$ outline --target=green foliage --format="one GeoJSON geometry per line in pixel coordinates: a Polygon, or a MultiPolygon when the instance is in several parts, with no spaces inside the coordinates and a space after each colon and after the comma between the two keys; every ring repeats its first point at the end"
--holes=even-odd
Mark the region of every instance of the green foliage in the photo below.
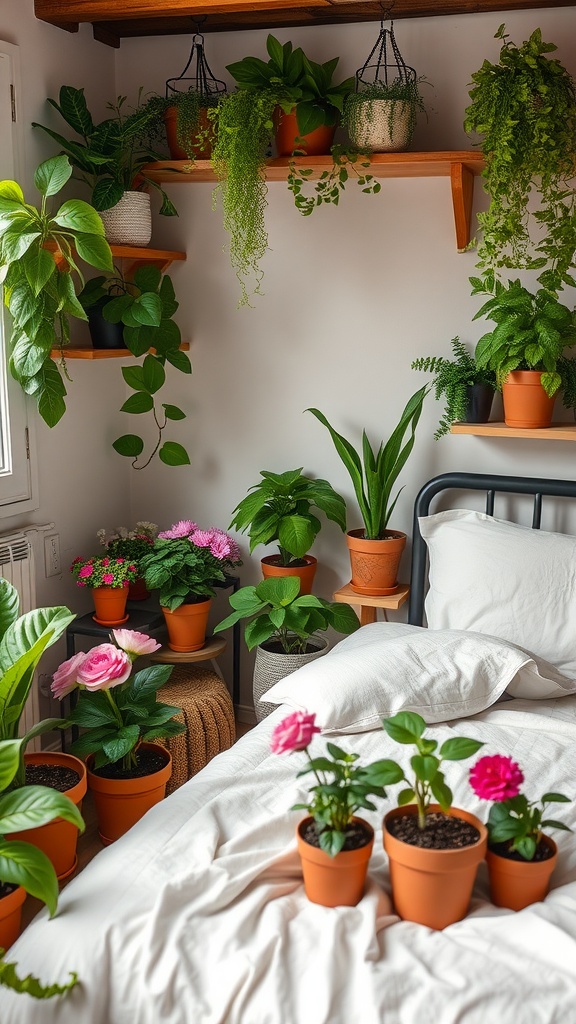
{"type": "MultiPolygon", "coordinates": [[[[381,190],[381,186],[367,170],[371,165],[364,152],[334,144],[331,148],[332,167],[321,172],[312,189],[312,194],[306,194],[306,186],[310,184],[314,169],[299,166],[293,158],[290,162],[287,181],[289,190],[293,193],[295,206],[303,216],[309,216],[319,206],[326,204],[339,205],[340,196],[351,176],[365,194],[378,194],[381,190]]],[[[295,140],[298,147],[299,140],[295,140]]],[[[298,155],[298,148],[294,153],[298,155]]]]}
{"type": "Polygon", "coordinates": [[[510,799],[493,803],[490,809],[487,825],[490,846],[505,842],[510,850],[516,852],[524,859],[532,861],[541,838],[543,827],[555,828],[567,831],[572,831],[568,826],[561,822],[551,819],[542,820],[546,810],[546,804],[555,802],[560,803],[570,802],[568,797],[558,793],[550,792],[544,794],[540,801],[529,802],[522,793],[510,799]]]}
{"type": "Polygon", "coordinates": [[[287,566],[301,559],[310,549],[321,527],[321,523],[311,510],[314,506],[324,512],[329,520],[336,522],[343,531],[347,525],[344,499],[333,490],[328,481],[303,476],[301,468],[279,474],[261,470],[262,481],[250,487],[250,493],[236,506],[230,527],[249,534],[251,554],[258,545],[279,542],[280,565],[287,566]]]}
{"type": "Polygon", "coordinates": [[[518,48],[510,41],[502,24],[494,37],[503,41],[498,64],[486,61],[472,77],[471,102],[465,113],[464,130],[482,135],[485,158],[484,183],[490,198],[489,210],[478,217],[483,236],[478,252],[478,267],[487,275],[487,290],[492,290],[493,279],[500,267],[541,270],[538,281],[544,288],[557,293],[563,285],[574,285],[573,269],[576,246],[576,195],[572,182],[576,157],[576,90],[573,78],[558,60],[547,57],[557,46],[543,41],[539,28],[518,48]],[[538,196],[539,204],[531,213],[527,204],[533,196],[538,196]]]}
{"type": "Polygon", "coordinates": [[[436,400],[444,397],[445,408],[434,436],[436,440],[450,432],[451,424],[456,421],[465,421],[468,402],[468,389],[477,384],[483,384],[496,389],[495,373],[491,369],[478,366],[474,357],[468,351],[457,336],[450,341],[454,358],[450,360],[443,357],[425,357],[417,359],[411,363],[411,368],[436,374],[432,383],[436,400]]]}
{"type": "Polygon", "coordinates": [[[112,323],[122,323],[124,342],[135,357],[145,356],[142,366],[132,366],[121,369],[125,380],[135,393],[121,406],[121,411],[132,414],[151,413],[158,433],[154,447],[144,463],[139,466],[138,459],[144,448],[144,442],[138,434],[122,435],[112,443],[119,455],[132,458],[133,469],[146,469],[157,452],[161,461],[168,465],[187,465],[191,462],[185,448],[175,442],[162,440],[168,421],[185,418],[185,413],[177,407],[158,402],[158,393],[165,384],[165,366],[167,362],[182,372],[191,374],[191,364],[187,355],[180,350],[181,338],[180,329],[172,318],[178,307],[172,282],[168,275],[163,275],[157,266],[140,266],[136,271],[133,281],[127,282],[118,271],[108,278],[100,277],[89,280],[78,298],[86,310],[104,298],[110,298],[102,307],[103,318],[112,323]]]}
{"type": "Polygon", "coordinates": [[[151,551],[140,560],[140,568],[148,589],[159,590],[159,604],[173,611],[192,596],[199,599],[214,596],[214,584],[225,580],[225,570],[231,563],[216,558],[211,552],[209,547],[200,547],[191,542],[188,538],[178,539],[157,538],[151,551]]]}
{"type": "Polygon", "coordinates": [[[426,113],[424,101],[419,88],[426,81],[424,77],[414,79],[404,80],[397,78],[388,83],[379,80],[368,83],[360,82],[358,90],[349,94],[345,100],[342,122],[353,141],[362,131],[363,122],[372,124],[375,116],[374,101],[384,100],[390,103],[388,114],[388,127],[391,136],[400,107],[403,115],[408,103],[409,111],[408,144],[411,140],[416,126],[418,113],[426,113]]]}
{"type": "Polygon", "coordinates": [[[86,319],[86,314],[77,297],[77,282],[83,287],[84,279],[77,262],[78,257],[91,265],[104,270],[112,270],[111,251],[105,239],[101,218],[90,205],[80,200],[70,200],[62,204],[54,215],[50,213],[48,200],[62,189],[73,173],[68,157],[60,156],[43,162],[36,170],[35,184],[42,198],[39,208],[26,203],[22,189],[14,180],[0,181],[0,279],[3,283],[3,297],[12,319],[10,335],[10,371],[25,392],[36,400],[40,414],[50,428],[64,415],[66,389],[61,371],[51,359],[51,351],[57,347],[62,353],[70,337],[69,318],[86,319]]]}
{"type": "Polygon", "coordinates": [[[398,802],[400,806],[415,802],[418,809],[418,827],[424,829],[426,813],[433,797],[445,813],[450,810],[453,798],[451,790],[447,785],[441,767],[442,761],[457,761],[466,759],[476,753],[484,744],[470,738],[454,737],[446,740],[439,749],[437,741],[424,738],[426,723],[418,713],[405,711],[382,721],[383,727],[391,739],[402,744],[415,745],[417,753],[410,761],[413,773],[413,779],[408,780],[400,766],[394,761],[381,761],[381,778],[383,786],[405,781],[408,787],[399,794],[398,802]]]}
{"type": "MultiPolygon", "coordinates": [[[[576,344],[576,313],[558,301],[555,295],[542,288],[532,294],[518,280],[508,281],[506,287],[496,280],[494,293],[475,315],[474,319],[484,316],[496,323],[496,328],[479,339],[475,355],[478,366],[494,370],[499,389],[509,372],[519,369],[533,369],[543,371],[542,385],[550,397],[560,388],[566,375],[567,388],[563,398],[565,406],[570,407],[574,397],[575,370],[566,368],[571,361],[562,355],[565,348],[576,344]]],[[[475,292],[483,291],[483,281],[471,278],[475,292]]]]}
{"type": "Polygon", "coordinates": [[[332,428],[323,413],[314,408],[307,409],[329,430],[337,452],[350,476],[364,524],[366,539],[383,539],[386,535],[386,528],[393,511],[400,492],[392,499],[392,490],[414,446],[416,429],[422,410],[423,402],[429,389],[428,384],[415,393],[406,404],[399,421],[386,443],[381,442],[378,451],[374,452],[364,429],[362,437],[362,455],[356,451],[349,441],[332,428]],[[407,441],[403,443],[407,430],[411,433],[407,441]]]}
{"type": "Polygon", "coordinates": [[[0,959],[0,984],[12,989],[17,992],[25,993],[35,998],[42,999],[51,998],[56,995],[62,995],[74,987],[78,982],[77,974],[70,972],[70,981],[62,985],[57,984],[45,985],[37,978],[30,974],[23,978],[19,977],[16,970],[17,964],[7,963],[0,959]]]}
{"type": "Polygon", "coordinates": [[[359,624],[357,616],[349,605],[329,602],[311,595],[299,595],[300,581],[295,577],[267,578],[256,586],[247,586],[230,595],[229,600],[234,611],[214,628],[214,632],[224,631],[243,619],[248,619],[245,629],[245,639],[249,650],[270,640],[279,642],[285,654],[305,652],[310,637],[331,627],[340,632],[348,634],[356,630],[359,624]]]}
{"type": "Polygon", "coordinates": [[[193,161],[195,157],[194,149],[212,147],[214,140],[213,122],[209,120],[206,128],[201,122],[201,112],[216,107],[222,94],[204,94],[191,88],[184,91],[173,91],[164,97],[157,95],[150,96],[143,109],[154,112],[151,122],[152,139],[165,135],[163,121],[166,111],[172,108],[176,108],[176,138],[179,146],[185,152],[188,159],[193,161]]]}

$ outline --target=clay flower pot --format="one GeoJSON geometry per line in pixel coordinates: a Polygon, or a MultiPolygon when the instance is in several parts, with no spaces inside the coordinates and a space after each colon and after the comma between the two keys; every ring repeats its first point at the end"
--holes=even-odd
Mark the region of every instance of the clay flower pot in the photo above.
{"type": "MultiPolygon", "coordinates": [[[[477,843],[456,849],[438,850],[421,848],[402,841],[392,835],[388,829],[388,824],[394,817],[418,813],[415,804],[395,808],[386,814],[383,825],[383,843],[388,856],[393,900],[396,911],[402,919],[412,921],[439,930],[463,918],[467,912],[479,863],[484,859],[487,845],[487,829],[479,819],[464,810],[453,808],[451,814],[474,825],[480,835],[477,843]]],[[[430,811],[441,811],[440,806],[430,805],[430,811]]]]}
{"type": "Polygon", "coordinates": [[[275,130],[276,151],[278,156],[291,156],[295,149],[304,150],[307,155],[329,154],[335,135],[336,125],[329,126],[323,125],[301,137],[298,129],[296,113],[296,109],[287,114],[278,106],[274,112],[273,118],[275,130]]]}
{"type": "Polygon", "coordinates": [[[168,646],[173,650],[179,652],[193,652],[204,647],[206,640],[206,633],[211,604],[211,598],[194,603],[184,603],[173,611],[165,607],[161,607],[165,618],[169,639],[168,646]]]}
{"type": "Polygon", "coordinates": [[[92,594],[95,610],[93,618],[100,625],[113,627],[118,626],[127,621],[129,617],[126,613],[126,605],[128,597],[128,587],[108,587],[104,586],[92,588],[92,594]]]}
{"type": "Polygon", "coordinates": [[[552,419],[555,397],[550,398],[541,385],[541,371],[513,371],[506,376],[502,388],[505,423],[510,426],[524,428],[535,428],[550,427],[552,419]]]}
{"type": "Polygon", "coordinates": [[[374,834],[369,824],[359,817],[351,819],[362,823],[371,834],[371,838],[367,845],[355,850],[343,851],[332,857],[319,848],[310,844],[303,839],[303,831],[313,819],[307,816],[297,827],[297,845],[301,860],[306,894],[309,901],[326,907],[347,906],[355,906],[362,898],[364,891],[368,865],[373,848],[374,834]]]}
{"type": "Polygon", "coordinates": [[[155,751],[163,757],[164,765],[161,769],[151,774],[133,778],[106,778],[96,774],[91,770],[92,758],[88,757],[88,785],[92,793],[96,810],[100,838],[104,846],[109,845],[128,831],[153,806],[164,798],[167,783],[172,771],[172,759],[167,749],[159,744],[142,743],[138,749],[155,751]]]}
{"type": "Polygon", "coordinates": [[[264,578],[274,577],[297,576],[300,580],[300,595],[307,594],[311,594],[313,582],[316,573],[317,565],[317,559],[310,555],[306,555],[299,561],[305,561],[306,564],[302,566],[283,566],[277,563],[278,555],[265,556],[261,561],[262,574],[264,578]]]}
{"type": "Polygon", "coordinates": [[[489,849],[486,854],[489,876],[491,902],[496,906],[518,911],[531,904],[543,901],[549,890],[550,879],[557,862],[557,846],[553,839],[544,835],[540,839],[553,852],[551,857],[540,861],[517,860],[503,856],[489,849]]]}
{"type": "Polygon", "coordinates": [[[26,891],[23,887],[19,886],[10,893],[0,899],[0,949],[8,950],[20,935],[22,906],[26,897],[26,891]]]}
{"type": "Polygon", "coordinates": [[[398,588],[398,569],[407,538],[405,533],[389,530],[387,539],[375,540],[365,538],[363,529],[349,531],[346,535],[349,550],[352,576],[350,586],[355,593],[370,596],[382,596],[394,593],[398,588]]]}
{"type": "MultiPolygon", "coordinates": [[[[175,160],[185,160],[190,159],[187,153],[180,145],[178,141],[177,123],[178,117],[178,107],[174,105],[165,109],[164,116],[166,138],[171,158],[175,160]]],[[[196,142],[189,148],[195,159],[210,159],[212,146],[207,138],[204,142],[196,142]]],[[[198,115],[198,120],[194,135],[209,131],[212,127],[208,115],[207,108],[200,108],[198,115]]]]}

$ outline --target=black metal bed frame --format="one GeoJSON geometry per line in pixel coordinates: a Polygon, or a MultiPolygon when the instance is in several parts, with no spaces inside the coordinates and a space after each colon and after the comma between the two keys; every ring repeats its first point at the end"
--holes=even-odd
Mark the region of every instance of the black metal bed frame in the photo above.
{"type": "Polygon", "coordinates": [[[414,625],[422,625],[424,618],[424,605],[427,574],[427,546],[420,532],[418,521],[419,517],[428,515],[432,500],[444,491],[453,489],[486,492],[485,514],[493,516],[495,493],[533,495],[532,529],[540,529],[543,497],[557,497],[576,498],[576,481],[464,473],[447,473],[431,479],[420,491],[415,500],[413,523],[413,543],[408,622],[414,625]]]}

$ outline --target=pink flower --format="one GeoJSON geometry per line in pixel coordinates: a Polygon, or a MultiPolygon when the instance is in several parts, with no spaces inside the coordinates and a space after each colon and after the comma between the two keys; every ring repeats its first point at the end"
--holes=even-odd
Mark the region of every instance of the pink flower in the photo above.
{"type": "Polygon", "coordinates": [[[80,578],[84,578],[89,577],[93,574],[94,568],[92,564],[87,564],[80,569],[78,574],[80,578]]]}
{"type": "Polygon", "coordinates": [[[120,557],[115,560],[117,564],[123,564],[125,561],[125,559],[120,557]]]}
{"type": "Polygon", "coordinates": [[[189,538],[190,542],[196,546],[202,548],[209,548],[213,538],[213,532],[210,530],[202,530],[197,528],[189,538]]]}
{"type": "Polygon", "coordinates": [[[481,757],[470,771],[469,781],[474,792],[482,799],[499,802],[513,798],[519,794],[521,785],[524,780],[524,776],[517,763],[507,756],[494,755],[481,757]]]}
{"type": "Polygon", "coordinates": [[[54,674],[51,686],[51,691],[53,696],[60,700],[72,691],[77,684],[78,672],[79,667],[83,663],[87,656],[85,652],[80,652],[60,665],[54,674]]]}
{"type": "Polygon", "coordinates": [[[182,520],[173,525],[170,529],[159,533],[158,537],[162,539],[180,539],[188,537],[191,534],[198,528],[196,523],[189,520],[182,520]]]}
{"type": "Polygon", "coordinates": [[[220,560],[226,560],[234,562],[239,560],[239,549],[236,543],[223,531],[215,529],[213,535],[210,545],[210,550],[213,555],[220,560]]]}
{"type": "Polygon", "coordinates": [[[108,566],[110,564],[110,560],[108,557],[104,557],[102,560],[101,564],[104,566],[108,566]]]}
{"type": "Polygon", "coordinates": [[[109,585],[113,584],[114,580],[114,575],[111,573],[103,573],[102,577],[102,581],[104,585],[109,585]]]}
{"type": "Polygon", "coordinates": [[[295,711],[280,722],[273,731],[270,744],[272,752],[277,754],[288,753],[303,750],[308,746],[314,734],[321,731],[315,724],[315,715],[299,711],[295,711]]]}
{"type": "Polygon", "coordinates": [[[124,683],[130,676],[132,664],[128,654],[109,643],[96,646],[86,655],[84,660],[77,670],[77,682],[92,691],[110,688],[124,683]]]}
{"type": "Polygon", "coordinates": [[[112,631],[115,640],[119,647],[130,656],[132,660],[136,657],[140,655],[152,654],[160,648],[162,645],[147,635],[137,631],[126,629],[115,629],[112,631]]]}

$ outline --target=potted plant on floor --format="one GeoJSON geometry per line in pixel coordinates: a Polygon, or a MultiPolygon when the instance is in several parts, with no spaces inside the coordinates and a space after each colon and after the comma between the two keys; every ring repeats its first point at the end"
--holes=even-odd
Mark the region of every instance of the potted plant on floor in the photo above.
{"type": "Polygon", "coordinates": [[[77,556],[70,567],[70,571],[79,587],[91,589],[95,608],[94,621],[103,626],[117,626],[127,621],[126,606],[129,586],[136,580],[138,573],[135,563],[120,557],[113,557],[106,555],[102,557],[94,556],[87,557],[77,556]]]}
{"type": "Polygon", "coordinates": [[[509,757],[498,755],[481,757],[471,770],[469,779],[471,787],[480,798],[492,801],[487,823],[488,835],[488,851],[486,855],[490,885],[490,898],[495,905],[518,911],[532,903],[542,901],[548,892],[551,876],[556,865],[558,851],[555,841],[543,832],[543,828],[555,828],[567,831],[572,831],[566,824],[552,819],[545,819],[546,805],[553,803],[569,803],[569,798],[559,793],[547,792],[537,801],[530,801],[520,792],[524,776],[518,764],[509,757]]]}
{"type": "Polygon", "coordinates": [[[458,421],[470,423],[486,423],[489,419],[496,386],[496,376],[494,370],[484,367],[479,367],[474,356],[470,354],[460,339],[456,337],[451,340],[452,359],[437,356],[418,358],[410,364],[412,369],[435,374],[432,384],[436,400],[444,400],[444,411],[434,436],[436,440],[450,432],[451,424],[458,421]]]}
{"type": "Polygon", "coordinates": [[[257,546],[278,542],[279,554],[264,557],[261,563],[264,576],[295,575],[300,579],[300,594],[310,593],[318,561],[308,553],[321,527],[320,521],[311,509],[318,508],[344,532],[346,525],[346,512],[344,499],[336,493],[328,481],[303,475],[301,468],[280,474],[261,470],[262,481],[250,487],[250,492],[236,507],[229,527],[248,533],[251,554],[257,546]]]}
{"type": "Polygon", "coordinates": [[[249,650],[257,648],[253,679],[253,696],[256,716],[259,721],[274,710],[274,706],[262,702],[261,698],[275,683],[326,652],[328,648],[328,640],[318,634],[331,628],[347,635],[357,629],[359,624],[356,614],[349,605],[329,602],[309,594],[300,594],[300,581],[294,577],[267,578],[256,586],[247,586],[230,595],[229,600],[233,612],[215,627],[214,633],[222,631],[247,618],[244,635],[249,650]]]}
{"type": "Polygon", "coordinates": [[[150,597],[141,573],[139,562],[145,555],[149,553],[158,533],[158,528],[157,524],[145,521],[138,521],[133,529],[129,530],[125,526],[116,527],[115,531],[107,535],[106,529],[100,529],[97,533],[97,537],[100,543],[106,550],[108,557],[115,558],[122,558],[130,563],[135,565],[138,573],[134,582],[129,585],[128,592],[128,601],[135,601],[144,600],[150,597]]]}
{"type": "Polygon", "coordinates": [[[148,590],[159,590],[159,600],[167,625],[170,649],[188,653],[200,649],[205,645],[207,625],[215,584],[225,581],[227,569],[242,565],[237,544],[227,533],[215,527],[205,530],[190,520],[176,522],[169,530],[160,532],[149,553],[141,560],[140,565],[148,590]]]}
{"type": "Polygon", "coordinates": [[[154,653],[161,645],[147,635],[127,629],[116,629],[111,632],[115,642],[98,645],[86,653],[80,652],[61,664],[54,675],[51,687],[53,696],[60,700],[74,692],[78,700],[68,716],[67,724],[79,727],[83,732],[70,748],[77,756],[87,759],[89,787],[93,795],[101,840],[107,846],[122,835],[165,795],[166,785],[171,773],[171,758],[166,748],[152,741],[175,736],[185,731],[185,726],[172,720],[182,709],[157,701],[157,690],[166,683],[172,671],[172,666],[155,664],[132,675],[132,665],[137,657],[154,653]]]}
{"type": "Polygon", "coordinates": [[[406,404],[399,421],[386,443],[382,441],[376,453],[372,448],[364,430],[363,437],[362,458],[349,441],[332,428],[323,413],[314,408],[308,409],[329,431],[337,451],[351,478],[364,525],[363,529],[348,531],[347,540],[350,552],[352,572],[351,586],[356,593],[375,596],[393,593],[398,588],[397,575],[401,556],[406,543],[406,534],[387,528],[400,491],[392,499],[392,489],[413,448],[416,429],[421,413],[424,399],[429,389],[429,384],[415,393],[406,404]],[[410,435],[404,444],[404,438],[408,430],[410,435]]]}
{"type": "MultiPolygon", "coordinates": [[[[476,347],[475,358],[478,367],[495,371],[497,386],[502,390],[505,422],[510,426],[525,427],[547,427],[551,423],[555,395],[562,388],[563,405],[567,408],[576,408],[576,361],[564,355],[565,349],[576,344],[576,313],[559,302],[555,295],[543,288],[533,294],[516,279],[504,285],[496,280],[493,294],[473,318],[484,316],[496,322],[497,328],[481,337],[476,347]]],[[[475,291],[484,291],[483,281],[472,278],[475,291]]]]}

